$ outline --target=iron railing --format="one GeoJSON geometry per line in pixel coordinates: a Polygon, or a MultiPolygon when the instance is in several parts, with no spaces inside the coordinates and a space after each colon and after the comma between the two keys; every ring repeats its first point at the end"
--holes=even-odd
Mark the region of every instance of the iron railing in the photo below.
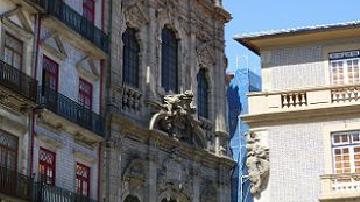
{"type": "Polygon", "coordinates": [[[25,97],[30,100],[35,102],[36,100],[37,81],[21,71],[21,70],[15,68],[7,64],[3,61],[0,60],[0,85],[2,85],[8,88],[25,97]]]}
{"type": "Polygon", "coordinates": [[[97,114],[76,102],[52,89],[44,87],[39,87],[38,92],[38,98],[37,102],[40,107],[44,107],[61,116],[79,125],[84,128],[85,128],[94,132],[102,137],[105,137],[105,119],[101,116],[97,114]]]}
{"type": "Polygon", "coordinates": [[[53,16],[79,34],[93,43],[98,47],[105,52],[108,52],[108,36],[100,29],[91,22],[85,17],[81,15],[75,10],[68,5],[62,0],[29,0],[32,2],[37,4],[48,14],[53,16]]]}
{"type": "Polygon", "coordinates": [[[84,195],[77,193],[72,192],[63,188],[58,187],[46,184],[41,182],[38,182],[34,184],[33,201],[40,202],[97,202],[97,200],[94,200],[84,195]]]}
{"type": "Polygon", "coordinates": [[[29,177],[25,175],[19,173],[15,171],[5,167],[0,167],[0,193],[8,195],[12,197],[13,197],[25,200],[31,200],[32,198],[32,188],[33,180],[29,177]]]}

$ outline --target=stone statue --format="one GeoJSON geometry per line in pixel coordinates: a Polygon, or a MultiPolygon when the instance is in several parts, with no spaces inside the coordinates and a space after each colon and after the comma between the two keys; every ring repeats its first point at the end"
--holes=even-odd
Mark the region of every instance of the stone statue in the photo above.
{"type": "Polygon", "coordinates": [[[255,132],[249,132],[248,135],[247,149],[248,151],[246,164],[248,168],[248,178],[250,182],[251,187],[250,191],[254,194],[255,197],[259,197],[261,192],[266,188],[268,180],[269,174],[269,149],[266,147],[260,144],[259,138],[257,138],[255,132]]]}
{"type": "Polygon", "coordinates": [[[157,129],[161,130],[165,132],[171,137],[173,137],[179,141],[182,141],[187,143],[192,144],[200,148],[206,148],[206,134],[205,130],[201,127],[201,123],[194,119],[193,115],[196,111],[196,108],[192,107],[191,104],[193,97],[193,93],[190,91],[185,91],[185,94],[166,95],[163,99],[163,103],[157,104],[156,102],[155,106],[159,112],[151,117],[149,130],[157,129]]]}

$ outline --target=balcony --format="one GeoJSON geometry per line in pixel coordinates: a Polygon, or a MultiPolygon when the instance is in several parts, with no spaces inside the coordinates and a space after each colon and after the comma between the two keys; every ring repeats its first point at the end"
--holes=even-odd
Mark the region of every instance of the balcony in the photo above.
{"type": "Polygon", "coordinates": [[[353,201],[357,200],[356,201],[360,199],[360,174],[329,174],[325,175],[321,175],[320,177],[321,181],[321,190],[320,201],[353,201]]]}
{"type": "Polygon", "coordinates": [[[32,191],[32,184],[33,182],[30,177],[27,176],[22,174],[18,173],[17,172],[4,167],[0,167],[0,193],[10,197],[29,201],[32,197],[31,193],[32,191]]]}
{"type": "Polygon", "coordinates": [[[76,193],[69,191],[65,189],[54,186],[53,186],[38,182],[34,184],[34,192],[33,201],[42,202],[97,202],[97,200],[90,199],[89,197],[76,193]]]}
{"type": "Polygon", "coordinates": [[[103,51],[108,53],[108,36],[104,32],[94,25],[94,23],[87,20],[85,17],[81,15],[75,10],[61,0],[29,0],[29,1],[38,5],[43,9],[46,14],[53,16],[83,37],[90,41],[103,51]]]}
{"type": "Polygon", "coordinates": [[[348,107],[360,104],[360,85],[354,86],[335,86],[315,88],[304,89],[283,91],[254,93],[249,94],[249,116],[272,114],[291,113],[297,111],[302,111],[326,109],[332,108],[333,109],[348,107]]]}
{"type": "Polygon", "coordinates": [[[44,87],[40,87],[38,91],[38,98],[37,102],[40,107],[46,108],[56,114],[78,125],[93,132],[102,137],[105,137],[105,119],[101,116],[95,113],[91,110],[86,108],[78,103],[63,95],[58,93],[59,92],[44,87]]]}
{"type": "Polygon", "coordinates": [[[9,89],[22,96],[29,100],[34,102],[36,101],[37,81],[21,71],[5,63],[4,61],[0,61],[0,85],[4,86],[9,89]]]}

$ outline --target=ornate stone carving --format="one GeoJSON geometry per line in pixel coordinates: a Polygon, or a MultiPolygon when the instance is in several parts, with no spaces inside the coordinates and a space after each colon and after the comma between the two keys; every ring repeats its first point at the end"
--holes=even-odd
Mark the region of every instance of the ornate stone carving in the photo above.
{"type": "Polygon", "coordinates": [[[158,198],[160,202],[163,199],[176,199],[184,202],[191,201],[192,191],[191,187],[192,183],[192,179],[189,171],[184,164],[184,160],[180,158],[178,153],[174,150],[170,152],[169,157],[163,160],[161,168],[157,170],[157,176],[158,198]]]}
{"type": "Polygon", "coordinates": [[[214,58],[215,54],[213,45],[213,41],[205,41],[207,42],[203,42],[199,45],[197,47],[196,52],[197,50],[198,63],[200,67],[202,67],[212,69],[213,65],[214,67],[215,62],[214,58]]]}
{"type": "Polygon", "coordinates": [[[183,94],[169,95],[164,96],[163,103],[153,103],[159,112],[157,113],[151,118],[149,127],[151,130],[156,129],[162,130],[172,137],[179,141],[185,142],[193,145],[196,147],[206,149],[206,135],[205,130],[201,128],[201,123],[193,118],[193,114],[196,112],[196,108],[191,107],[191,103],[193,98],[193,94],[191,91],[187,91],[183,94]]]}
{"type": "Polygon", "coordinates": [[[150,20],[148,15],[146,12],[145,8],[145,4],[144,0],[139,0],[141,1],[135,0],[126,0],[128,1],[123,1],[123,7],[126,20],[126,23],[133,27],[139,28],[142,26],[140,25],[147,24],[150,20]]]}
{"type": "Polygon", "coordinates": [[[251,186],[250,190],[254,195],[255,197],[259,197],[261,192],[266,188],[268,182],[269,172],[269,149],[265,146],[260,144],[260,139],[255,136],[257,135],[253,132],[249,132],[248,135],[247,149],[248,151],[247,160],[246,164],[248,168],[248,176],[251,186]]]}
{"type": "Polygon", "coordinates": [[[129,161],[124,170],[124,172],[122,176],[122,181],[131,189],[137,188],[142,186],[144,184],[145,180],[144,160],[140,159],[133,159],[129,161]]]}

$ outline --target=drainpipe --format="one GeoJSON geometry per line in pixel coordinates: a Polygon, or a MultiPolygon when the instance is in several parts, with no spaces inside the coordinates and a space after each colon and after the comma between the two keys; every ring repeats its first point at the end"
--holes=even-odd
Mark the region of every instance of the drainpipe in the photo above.
{"type": "MultiPolygon", "coordinates": [[[[103,144],[99,143],[98,150],[98,182],[97,197],[98,201],[101,201],[101,181],[102,163],[102,145],[103,144]]],[[[103,86],[104,88],[103,81],[104,81],[103,76],[104,75],[103,73],[105,65],[105,61],[104,60],[100,60],[100,83],[99,88],[100,86],[99,105],[99,113],[102,114],[103,110],[103,86]]],[[[104,23],[105,19],[105,0],[102,0],[101,3],[101,30],[104,31],[105,31],[105,27],[104,23]]]]}
{"type": "MultiPolygon", "coordinates": [[[[35,25],[36,33],[35,31],[34,45],[34,49],[33,58],[34,56],[33,65],[34,69],[32,78],[36,79],[37,74],[38,58],[40,42],[41,24],[41,17],[38,13],[36,16],[35,25]]],[[[29,172],[29,176],[33,177],[34,161],[34,154],[35,134],[35,119],[36,109],[32,109],[32,110],[29,116],[31,126],[29,131],[30,133],[30,152],[29,172]]]]}
{"type": "MultiPolygon", "coordinates": [[[[104,161],[106,161],[105,166],[105,171],[106,175],[104,176],[105,178],[105,201],[110,201],[110,181],[109,183],[110,177],[110,155],[111,147],[110,149],[111,129],[111,120],[110,116],[111,116],[109,107],[111,106],[110,92],[111,86],[111,72],[112,60],[111,62],[112,57],[111,53],[112,53],[111,43],[112,39],[112,14],[113,0],[108,0],[108,30],[107,28],[108,34],[108,54],[105,74],[105,101],[104,105],[105,109],[104,112],[106,124],[106,128],[105,126],[106,131],[105,144],[103,148],[104,154],[104,161]]],[[[105,29],[105,25],[103,24],[103,25],[105,29]]]]}

